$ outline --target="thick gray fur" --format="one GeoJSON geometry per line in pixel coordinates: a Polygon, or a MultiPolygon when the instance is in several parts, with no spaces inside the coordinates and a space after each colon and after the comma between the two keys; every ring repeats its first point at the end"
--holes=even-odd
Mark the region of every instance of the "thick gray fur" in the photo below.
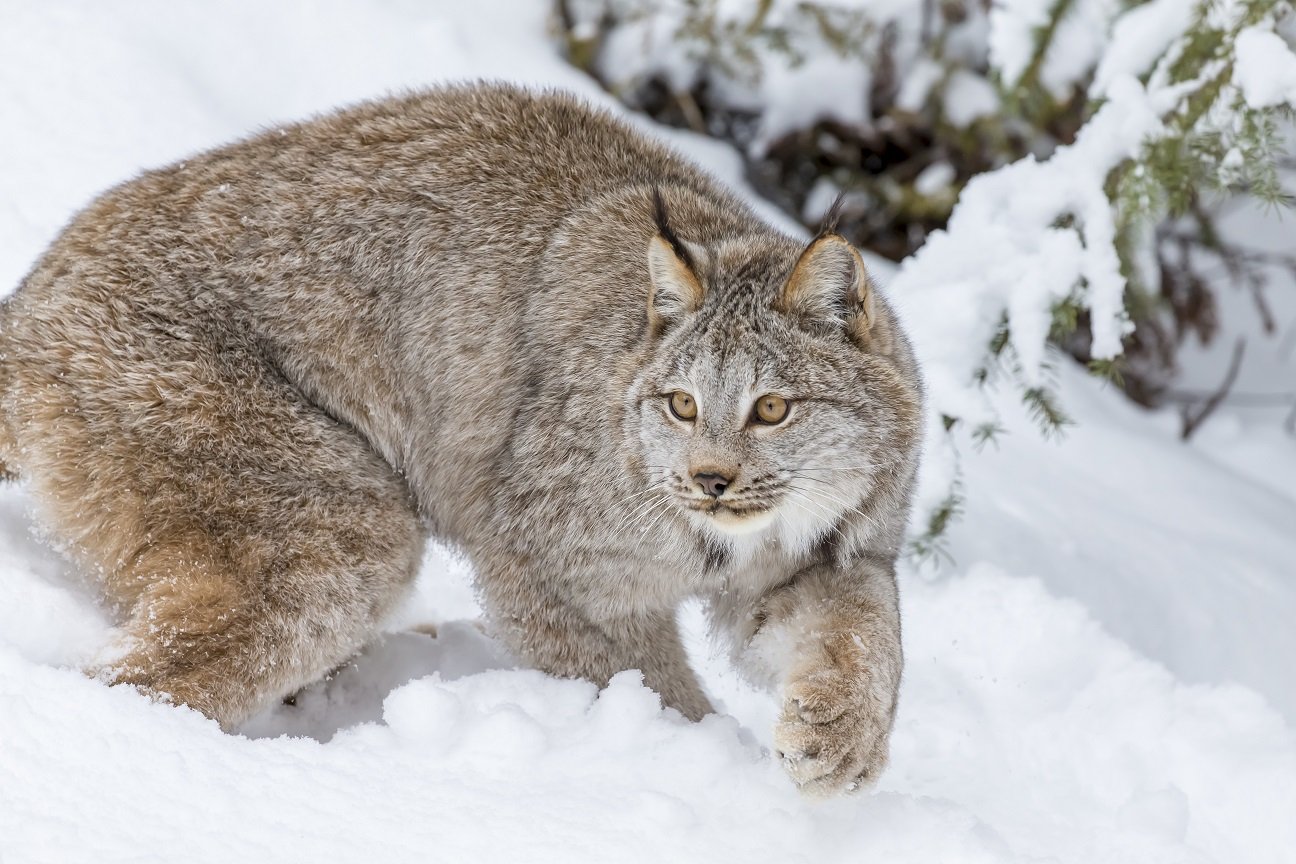
{"type": "Polygon", "coordinates": [[[674,616],[682,599],[701,596],[742,667],[781,689],[784,708],[775,737],[793,779],[810,794],[854,788],[884,767],[902,665],[895,574],[920,446],[920,385],[909,347],[854,249],[829,231],[811,246],[772,230],[728,191],[676,154],[571,96],[476,84],[373,102],[277,130],[149,172],[104,194],[74,219],[0,311],[0,472],[25,476],[47,522],[127,621],[128,651],[100,675],[195,707],[232,729],[258,708],[322,676],[370,638],[413,579],[428,532],[470,556],[491,626],[523,659],[552,674],[602,681],[635,667],[668,704],[694,720],[712,710],[682,651],[674,616]],[[766,393],[788,400],[786,420],[773,426],[754,421],[752,404],[766,393]],[[720,499],[705,495],[692,475],[717,471],[731,480],[720,499]],[[695,399],[697,417],[679,421],[667,404],[677,390],[695,399]]]}

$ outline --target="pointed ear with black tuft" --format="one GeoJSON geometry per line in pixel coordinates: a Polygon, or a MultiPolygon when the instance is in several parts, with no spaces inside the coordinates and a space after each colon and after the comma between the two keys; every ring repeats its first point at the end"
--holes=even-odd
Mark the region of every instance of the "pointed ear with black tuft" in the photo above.
{"type": "Polygon", "coordinates": [[[659,189],[653,189],[653,201],[656,232],[649,242],[647,260],[651,284],[648,307],[649,330],[658,333],[700,308],[704,297],[704,289],[697,272],[705,253],[702,247],[684,241],[675,234],[668,221],[665,203],[659,189]]]}
{"type": "Polygon", "coordinates": [[[780,294],[776,304],[778,310],[815,326],[841,327],[861,347],[886,352],[885,341],[879,338],[874,287],[861,257],[855,247],[835,230],[842,200],[840,195],[827,214],[820,232],[802,252],[780,294]]]}

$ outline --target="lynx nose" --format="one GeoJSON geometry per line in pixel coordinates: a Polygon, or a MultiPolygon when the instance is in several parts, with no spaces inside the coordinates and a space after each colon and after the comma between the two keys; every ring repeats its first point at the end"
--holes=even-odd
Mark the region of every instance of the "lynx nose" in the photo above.
{"type": "Polygon", "coordinates": [[[732,482],[732,477],[713,472],[700,472],[693,475],[693,479],[702,489],[706,495],[719,498],[732,482]]]}

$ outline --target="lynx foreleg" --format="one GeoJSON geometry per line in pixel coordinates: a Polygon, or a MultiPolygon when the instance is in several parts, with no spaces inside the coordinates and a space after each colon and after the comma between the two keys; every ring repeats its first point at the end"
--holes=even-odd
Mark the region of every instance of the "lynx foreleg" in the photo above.
{"type": "Polygon", "coordinates": [[[748,647],[754,659],[776,678],[782,689],[783,709],[775,731],[775,743],[791,776],[803,792],[815,796],[853,790],[874,781],[887,763],[889,737],[895,715],[902,665],[898,600],[893,569],[860,561],[848,569],[824,563],[807,569],[762,600],[757,615],[763,622],[748,647]]]}
{"type": "Polygon", "coordinates": [[[559,596],[559,591],[539,589],[536,579],[516,578],[519,574],[487,569],[482,575],[493,629],[515,652],[538,669],[557,676],[585,678],[603,687],[615,673],[634,668],[642,672],[645,685],[660,694],[663,704],[696,721],[714,710],[688,663],[672,612],[639,611],[597,615],[559,596]],[[508,591],[498,590],[502,583],[510,586],[508,591]]]}

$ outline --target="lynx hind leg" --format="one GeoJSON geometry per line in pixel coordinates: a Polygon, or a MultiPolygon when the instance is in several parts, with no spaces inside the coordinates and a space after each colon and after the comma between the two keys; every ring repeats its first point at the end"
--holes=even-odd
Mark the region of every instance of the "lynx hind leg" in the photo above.
{"type": "MultiPolygon", "coordinates": [[[[378,548],[369,556],[314,555],[276,561],[257,569],[231,562],[221,553],[213,554],[209,541],[179,539],[151,547],[131,570],[142,585],[126,625],[128,653],[98,673],[110,683],[133,685],[151,696],[191,707],[214,719],[229,731],[271,701],[294,693],[333,670],[358,650],[373,633],[415,566],[418,554],[409,554],[409,562],[386,558],[378,548]]],[[[248,538],[255,545],[269,545],[270,539],[248,538]]]]}
{"type": "MultiPolygon", "coordinates": [[[[47,519],[102,579],[107,598],[126,613],[127,653],[99,675],[194,708],[232,729],[267,702],[294,692],[342,663],[370,637],[416,574],[424,535],[405,485],[354,430],[327,417],[248,353],[223,351],[136,365],[110,389],[115,404],[95,404],[92,392],[64,392],[73,410],[53,410],[32,424],[34,435],[23,452],[40,452],[39,464],[27,466],[47,519]]],[[[35,391],[44,402],[56,398],[57,382],[35,391]]]]}

